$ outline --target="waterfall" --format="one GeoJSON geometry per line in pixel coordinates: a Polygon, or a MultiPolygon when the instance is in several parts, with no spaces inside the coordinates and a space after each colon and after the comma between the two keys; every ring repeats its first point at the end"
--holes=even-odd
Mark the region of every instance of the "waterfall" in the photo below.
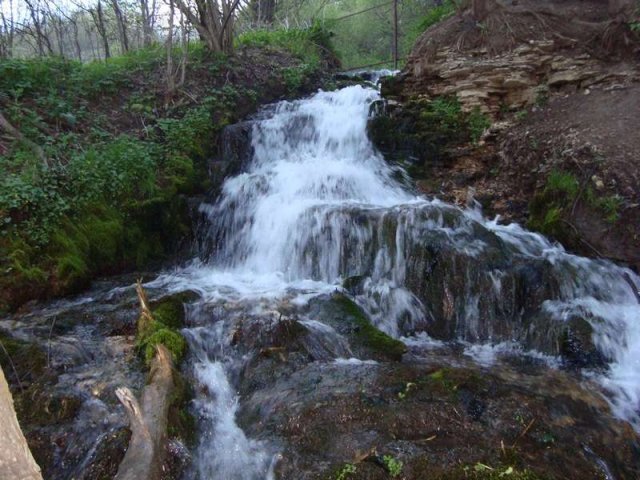
{"type": "MultiPolygon", "coordinates": [[[[375,89],[352,86],[333,92],[320,92],[305,100],[281,102],[255,119],[251,133],[252,160],[246,171],[226,180],[219,199],[200,208],[209,220],[208,236],[214,249],[208,257],[159,278],[153,283],[175,290],[191,289],[201,293],[204,305],[220,302],[253,302],[257,311],[272,312],[282,300],[300,304],[320,294],[342,289],[348,279],[358,285],[348,290],[379,328],[396,338],[425,338],[464,342],[488,358],[487,348],[517,345],[524,350],[536,350],[554,358],[560,355],[559,337],[579,324],[587,327],[603,367],[586,370],[603,384],[615,414],[639,427],[640,389],[640,307],[636,295],[640,280],[632,271],[607,262],[573,256],[548,240],[517,225],[504,225],[483,218],[480,213],[421,197],[406,186],[404,171],[388,165],[367,138],[366,127],[370,104],[380,97],[375,89]]],[[[234,351],[230,324],[209,311],[205,316],[198,310],[190,315],[191,328],[185,330],[192,349],[194,376],[200,383],[198,409],[206,431],[197,454],[200,478],[234,478],[250,480],[270,477],[277,454],[274,445],[247,438],[235,423],[237,399],[232,382],[251,354],[234,351]]],[[[307,327],[322,332],[322,327],[308,322],[307,327]]]]}

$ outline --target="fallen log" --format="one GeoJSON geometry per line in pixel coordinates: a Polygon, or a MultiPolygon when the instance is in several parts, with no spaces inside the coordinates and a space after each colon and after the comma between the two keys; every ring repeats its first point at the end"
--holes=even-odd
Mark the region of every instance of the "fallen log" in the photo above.
{"type": "Polygon", "coordinates": [[[124,387],[116,389],[116,395],[125,408],[130,422],[130,429],[132,434],[126,454],[119,466],[115,480],[156,480],[161,478],[162,468],[165,458],[167,435],[168,412],[173,391],[175,387],[173,377],[173,366],[170,353],[164,346],[159,344],[156,348],[156,353],[151,365],[150,382],[144,388],[139,402],[128,388],[124,387]]]}
{"type": "Polygon", "coordinates": [[[42,480],[41,472],[31,453],[25,438],[20,428],[15,411],[11,394],[3,372],[0,367],[0,478],[18,480],[42,480]]]}

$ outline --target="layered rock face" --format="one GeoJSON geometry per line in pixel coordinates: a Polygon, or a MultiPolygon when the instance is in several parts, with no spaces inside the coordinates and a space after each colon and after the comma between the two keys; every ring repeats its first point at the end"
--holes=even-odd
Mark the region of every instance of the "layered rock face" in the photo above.
{"type": "Polygon", "coordinates": [[[635,113],[640,103],[640,35],[631,28],[633,19],[611,21],[605,1],[550,0],[537,2],[523,0],[495,4],[483,22],[475,21],[469,12],[457,13],[430,28],[418,40],[402,73],[383,84],[383,95],[396,103],[370,125],[371,137],[388,158],[407,167],[422,191],[462,205],[472,196],[479,200],[488,216],[498,214],[509,221],[515,221],[548,235],[573,251],[583,255],[613,259],[640,269],[640,257],[636,247],[640,225],[638,161],[640,119],[635,113]],[[440,126],[433,100],[445,100],[461,109],[456,128],[432,134],[440,126]],[[471,115],[481,116],[492,126],[474,138],[459,130],[471,128],[471,115]],[[553,179],[565,179],[565,186],[553,186],[553,179]]]}
{"type": "Polygon", "coordinates": [[[636,66],[622,63],[613,69],[594,56],[584,52],[576,57],[573,51],[558,52],[556,43],[551,40],[531,41],[507,52],[493,56],[484,48],[462,52],[453,47],[445,47],[437,50],[434,58],[424,57],[417,51],[407,67],[402,90],[402,95],[424,95],[431,97],[456,95],[465,110],[477,108],[497,118],[503,110],[518,110],[542,102],[550,91],[573,91],[602,86],[623,85],[639,78],[636,66]]]}

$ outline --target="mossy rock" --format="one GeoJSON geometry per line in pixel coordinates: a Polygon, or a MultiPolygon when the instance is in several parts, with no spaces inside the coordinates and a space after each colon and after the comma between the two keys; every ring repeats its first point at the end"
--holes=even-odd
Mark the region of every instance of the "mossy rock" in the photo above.
{"type": "Polygon", "coordinates": [[[150,307],[155,320],[170,328],[177,329],[183,327],[185,318],[184,304],[192,302],[199,298],[197,293],[190,291],[185,291],[165,297],[151,303],[150,307]]]}
{"type": "Polygon", "coordinates": [[[355,341],[360,343],[367,348],[382,356],[392,360],[401,360],[403,355],[407,350],[404,344],[388,335],[377,328],[372,324],[364,311],[352,300],[345,295],[339,293],[333,295],[332,302],[340,308],[341,312],[354,324],[353,333],[355,341]]]}
{"type": "Polygon", "coordinates": [[[189,410],[190,403],[194,396],[194,392],[191,384],[178,372],[174,370],[174,382],[175,386],[170,403],[168,419],[168,433],[170,437],[179,439],[184,443],[188,445],[195,445],[197,440],[197,431],[196,420],[189,410]]]}
{"type": "Polygon", "coordinates": [[[165,328],[159,328],[146,338],[141,345],[143,349],[145,363],[149,366],[155,355],[156,351],[156,345],[161,344],[165,346],[172,355],[172,359],[175,364],[179,364],[187,351],[187,345],[183,336],[179,333],[171,329],[165,328]]]}

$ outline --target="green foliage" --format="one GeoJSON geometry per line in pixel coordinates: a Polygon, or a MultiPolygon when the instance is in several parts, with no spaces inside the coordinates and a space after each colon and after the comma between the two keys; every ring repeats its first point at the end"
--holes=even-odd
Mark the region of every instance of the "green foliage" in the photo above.
{"type": "Polygon", "coordinates": [[[432,6],[422,18],[419,24],[418,29],[422,32],[446,18],[454,14],[456,10],[456,6],[452,0],[445,0],[439,5],[432,6]]]}
{"type": "Polygon", "coordinates": [[[306,68],[314,69],[319,67],[323,56],[334,53],[331,41],[332,33],[322,24],[316,21],[310,28],[302,29],[251,30],[240,35],[235,42],[240,46],[267,47],[279,49],[289,52],[304,62],[306,68]]]}
{"type": "Polygon", "coordinates": [[[403,463],[390,455],[385,455],[382,457],[382,461],[386,469],[391,477],[394,478],[398,477],[402,473],[403,463]]]}
{"type": "Polygon", "coordinates": [[[345,463],[337,473],[335,479],[336,480],[346,480],[356,473],[357,469],[355,465],[350,463],[345,463]]]}
{"type": "Polygon", "coordinates": [[[469,132],[473,143],[477,143],[480,139],[485,130],[491,126],[491,122],[488,116],[487,116],[480,111],[478,107],[475,107],[469,115],[467,119],[469,132]]]}
{"type": "Polygon", "coordinates": [[[615,223],[619,218],[619,213],[623,200],[617,196],[598,196],[589,185],[582,185],[579,179],[572,173],[554,170],[549,174],[544,189],[536,194],[529,205],[530,214],[528,224],[530,228],[551,236],[562,242],[572,245],[575,240],[576,232],[570,226],[570,218],[575,204],[580,201],[595,212],[599,213],[606,222],[615,223]]]}
{"type": "MultiPolygon", "coordinates": [[[[164,135],[165,147],[169,152],[185,155],[189,157],[201,157],[206,154],[207,146],[213,133],[214,125],[211,117],[210,110],[206,105],[189,110],[182,118],[169,118],[158,120],[158,126],[164,135]]],[[[215,101],[217,97],[209,96],[209,102],[215,101]]]]}
{"type": "Polygon", "coordinates": [[[167,328],[159,328],[146,338],[141,345],[144,351],[144,359],[146,364],[150,365],[152,360],[155,355],[155,345],[162,344],[171,352],[174,363],[179,363],[182,359],[186,351],[187,346],[184,337],[177,332],[167,328]]]}

